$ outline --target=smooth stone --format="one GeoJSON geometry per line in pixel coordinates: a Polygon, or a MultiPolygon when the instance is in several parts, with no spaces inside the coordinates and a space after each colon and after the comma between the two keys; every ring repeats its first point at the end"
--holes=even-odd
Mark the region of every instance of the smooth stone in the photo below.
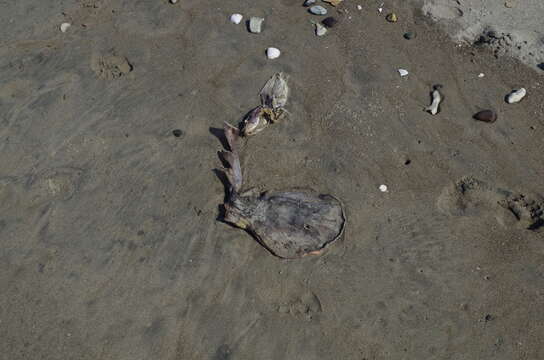
{"type": "Polygon", "coordinates": [[[386,18],[387,21],[393,23],[398,21],[398,18],[396,14],[395,13],[391,13],[387,15],[386,18]]]}
{"type": "Polygon", "coordinates": [[[338,22],[338,20],[333,17],[326,17],[322,22],[322,24],[326,26],[327,28],[331,28],[335,26],[338,22]]]}
{"type": "Polygon", "coordinates": [[[315,15],[325,15],[327,14],[327,10],[322,6],[318,5],[314,6],[313,6],[309,9],[310,13],[314,14],[315,15]]]}
{"type": "Polygon", "coordinates": [[[497,119],[497,113],[492,110],[482,110],[474,115],[473,118],[480,121],[491,123],[495,122],[497,119]]]}
{"type": "Polygon", "coordinates": [[[271,47],[267,49],[266,52],[268,59],[274,59],[278,58],[281,54],[280,50],[276,48],[272,47],[271,47]]]}
{"type": "Polygon", "coordinates": [[[183,131],[180,129],[176,129],[172,131],[173,135],[176,137],[181,137],[183,135],[183,131]]]}
{"type": "Polygon", "coordinates": [[[520,88],[520,89],[512,91],[511,93],[506,96],[506,102],[510,104],[519,102],[520,101],[526,96],[527,92],[525,88],[520,88]]]}
{"type": "Polygon", "coordinates": [[[316,28],[316,35],[318,36],[322,36],[326,34],[327,33],[327,29],[324,25],[317,23],[315,24],[316,28]]]}
{"type": "Polygon", "coordinates": [[[243,15],[237,13],[230,15],[230,21],[235,24],[239,24],[242,20],[243,19],[243,15]]]}
{"type": "Polygon", "coordinates": [[[413,32],[406,32],[403,36],[405,39],[410,40],[415,38],[416,36],[417,35],[413,32]]]}
{"type": "Polygon", "coordinates": [[[256,17],[251,17],[249,21],[249,28],[250,32],[255,33],[260,33],[262,30],[262,25],[264,21],[264,18],[256,17]]]}
{"type": "Polygon", "coordinates": [[[303,5],[304,7],[308,7],[316,3],[316,0],[306,0],[303,5]]]}
{"type": "Polygon", "coordinates": [[[61,32],[65,33],[71,25],[70,23],[62,23],[60,26],[60,28],[61,32]]]}

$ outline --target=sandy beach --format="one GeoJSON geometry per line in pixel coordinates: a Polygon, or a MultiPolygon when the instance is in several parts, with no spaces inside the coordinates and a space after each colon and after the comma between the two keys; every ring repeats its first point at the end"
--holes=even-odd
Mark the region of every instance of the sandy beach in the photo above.
{"type": "Polygon", "coordinates": [[[338,22],[319,38],[312,23],[325,18],[309,14],[301,1],[228,0],[188,1],[73,0],[53,2],[30,0],[0,3],[0,358],[12,360],[287,359],[305,360],[322,359],[393,360],[424,359],[535,360],[544,358],[544,107],[542,30],[538,28],[544,9],[538,1],[518,1],[509,9],[502,2],[485,7],[477,2],[344,0],[337,8],[319,1],[338,22]],[[274,257],[249,234],[220,220],[226,189],[215,171],[222,168],[217,152],[223,148],[219,134],[224,122],[236,124],[259,103],[259,90],[276,71],[289,75],[290,94],[286,107],[290,115],[240,144],[245,188],[272,189],[307,188],[342,199],[347,219],[344,234],[320,255],[290,261],[274,257]],[[228,20],[232,13],[265,18],[262,33],[254,34],[228,20]],[[425,111],[434,85],[442,85],[440,111],[434,116],[425,111]],[[499,115],[494,123],[473,120],[474,113],[489,108],[499,115]],[[522,86],[528,93],[519,103],[507,104],[505,96],[522,86]],[[281,56],[273,61],[265,57],[268,46],[281,49],[281,56]],[[385,21],[392,11],[399,17],[396,23],[385,21]]]}

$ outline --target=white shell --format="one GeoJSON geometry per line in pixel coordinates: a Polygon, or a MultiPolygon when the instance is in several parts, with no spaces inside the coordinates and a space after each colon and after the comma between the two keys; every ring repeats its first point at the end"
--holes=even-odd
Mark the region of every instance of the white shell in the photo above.
{"type": "Polygon", "coordinates": [[[237,13],[230,15],[230,21],[235,24],[239,24],[242,20],[243,19],[243,15],[237,13]]]}
{"type": "Polygon", "coordinates": [[[507,103],[512,104],[512,103],[516,103],[522,100],[526,95],[526,93],[527,93],[525,88],[520,88],[520,89],[512,91],[507,97],[507,103]]]}
{"type": "Polygon", "coordinates": [[[62,23],[60,26],[60,28],[61,32],[65,33],[71,25],[70,23],[62,23]]]}
{"type": "Polygon", "coordinates": [[[407,70],[403,69],[398,69],[398,71],[401,77],[407,76],[409,74],[407,70]]]}
{"type": "Polygon", "coordinates": [[[379,186],[379,190],[382,192],[387,192],[388,190],[388,189],[387,185],[383,184],[379,186]]]}
{"type": "Polygon", "coordinates": [[[273,47],[269,47],[266,51],[266,56],[267,54],[268,59],[275,59],[279,57],[281,53],[279,49],[273,47]]]}

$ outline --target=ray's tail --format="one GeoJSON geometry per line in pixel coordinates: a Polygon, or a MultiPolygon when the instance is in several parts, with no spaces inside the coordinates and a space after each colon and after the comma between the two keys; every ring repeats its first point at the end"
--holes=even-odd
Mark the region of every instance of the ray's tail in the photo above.
{"type": "Polygon", "coordinates": [[[230,183],[230,194],[237,194],[241,189],[243,180],[238,149],[239,129],[227,123],[224,124],[224,133],[228,143],[230,151],[221,151],[221,154],[230,167],[223,170],[224,171],[230,183]]]}

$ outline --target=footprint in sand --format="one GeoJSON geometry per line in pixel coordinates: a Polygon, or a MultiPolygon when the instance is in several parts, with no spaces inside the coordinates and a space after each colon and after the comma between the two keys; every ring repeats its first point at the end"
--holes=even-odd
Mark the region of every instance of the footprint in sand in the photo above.
{"type": "Polygon", "coordinates": [[[519,193],[514,193],[508,190],[494,187],[480,180],[470,177],[463,177],[455,183],[445,188],[439,197],[437,203],[438,208],[444,213],[457,216],[470,216],[481,215],[492,212],[495,216],[498,222],[506,226],[510,226],[514,224],[519,227],[535,231],[544,229],[544,199],[538,195],[527,195],[519,193]]]}
{"type": "Polygon", "coordinates": [[[82,171],[78,169],[70,168],[55,168],[53,169],[49,169],[39,174],[30,177],[26,185],[28,192],[29,203],[33,205],[52,201],[56,200],[65,201],[69,199],[73,196],[77,189],[82,171]]]}
{"type": "Polygon", "coordinates": [[[108,55],[104,56],[94,55],[91,60],[91,67],[93,71],[94,71],[98,78],[106,80],[112,80],[123,76],[129,73],[133,70],[133,67],[125,57],[113,55],[108,55]]]}
{"type": "Polygon", "coordinates": [[[2,200],[2,205],[6,206],[11,203],[12,205],[16,204],[31,207],[37,206],[57,200],[60,201],[65,201],[71,198],[77,190],[80,180],[82,172],[80,169],[70,168],[52,168],[36,174],[28,175],[20,178],[12,177],[8,177],[0,179],[0,200],[2,200]]]}
{"type": "Polygon", "coordinates": [[[321,302],[320,302],[318,297],[312,292],[308,292],[300,296],[295,297],[290,301],[283,304],[279,305],[278,312],[282,313],[289,314],[295,317],[303,317],[307,319],[307,320],[311,320],[314,314],[322,312],[321,302]]]}
{"type": "Polygon", "coordinates": [[[438,20],[443,19],[451,20],[455,19],[464,15],[464,13],[460,7],[434,0],[432,0],[423,5],[422,10],[426,15],[438,20]]]}

